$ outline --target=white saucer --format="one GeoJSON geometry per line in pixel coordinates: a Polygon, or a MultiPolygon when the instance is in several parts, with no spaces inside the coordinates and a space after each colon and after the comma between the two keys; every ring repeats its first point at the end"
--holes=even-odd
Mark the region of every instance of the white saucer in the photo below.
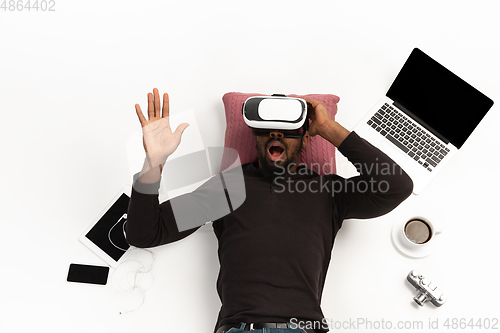
{"type": "Polygon", "coordinates": [[[406,222],[405,220],[401,220],[394,223],[392,230],[392,235],[391,239],[394,246],[400,253],[409,257],[414,258],[421,258],[426,257],[430,255],[434,252],[437,247],[439,243],[439,234],[435,235],[431,243],[423,245],[408,246],[403,243],[401,235],[403,229],[406,222]]]}

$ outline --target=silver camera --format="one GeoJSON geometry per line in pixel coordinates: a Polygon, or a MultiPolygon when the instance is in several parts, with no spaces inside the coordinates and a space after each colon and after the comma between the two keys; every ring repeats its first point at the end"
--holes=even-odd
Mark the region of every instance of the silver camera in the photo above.
{"type": "Polygon", "coordinates": [[[413,298],[416,303],[420,306],[423,306],[426,301],[431,301],[431,303],[437,307],[439,307],[445,303],[446,299],[442,291],[432,282],[427,278],[423,277],[417,270],[413,270],[408,274],[407,279],[417,290],[419,292],[417,296],[413,298]]]}

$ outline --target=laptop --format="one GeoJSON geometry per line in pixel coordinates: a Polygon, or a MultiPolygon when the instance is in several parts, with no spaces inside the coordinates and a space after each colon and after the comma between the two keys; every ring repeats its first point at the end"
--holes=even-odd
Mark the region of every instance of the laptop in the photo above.
{"type": "Polygon", "coordinates": [[[366,140],[384,152],[403,168],[414,182],[414,194],[419,194],[458,151],[488,111],[493,106],[493,101],[420,50],[415,47],[386,94],[356,126],[353,130],[366,140]]]}

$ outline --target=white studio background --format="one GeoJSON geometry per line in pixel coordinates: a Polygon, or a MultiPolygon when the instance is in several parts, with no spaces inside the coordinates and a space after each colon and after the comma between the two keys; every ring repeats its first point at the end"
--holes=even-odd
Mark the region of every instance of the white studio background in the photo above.
{"type": "MultiPolygon", "coordinates": [[[[133,107],[136,102],[146,109],[146,95],[155,87],[170,94],[171,113],[194,110],[204,146],[222,146],[226,121],[221,96],[229,91],[273,93],[331,93],[341,96],[337,120],[351,129],[387,89],[412,49],[417,46],[499,103],[500,79],[499,2],[491,1],[205,1],[54,1],[53,11],[14,9],[8,0],[0,10],[0,104],[2,124],[1,138],[0,242],[2,256],[0,330],[8,332],[180,332],[212,332],[220,305],[215,289],[218,268],[216,240],[209,225],[183,241],[155,249],[154,281],[140,310],[121,316],[117,313],[141,303],[137,294],[119,294],[109,284],[103,288],[64,282],[70,262],[104,263],[78,241],[78,237],[124,185],[131,183],[126,143],[140,127],[133,107]]],[[[399,320],[498,316],[499,291],[494,276],[499,250],[498,239],[497,188],[500,184],[496,168],[500,143],[496,126],[500,121],[496,104],[452,163],[420,197],[413,196],[389,215],[372,221],[347,221],[337,239],[322,303],[325,317],[343,319],[362,317],[375,321],[384,318],[399,320]],[[430,209],[448,232],[443,240],[446,249],[426,259],[411,260],[398,255],[389,242],[389,232],[395,218],[404,218],[424,208],[430,209]],[[422,310],[411,306],[412,291],[405,284],[406,273],[417,267],[435,273],[455,298],[438,310],[427,304],[422,310]]],[[[339,169],[349,173],[346,160],[339,156],[339,169]]]]}

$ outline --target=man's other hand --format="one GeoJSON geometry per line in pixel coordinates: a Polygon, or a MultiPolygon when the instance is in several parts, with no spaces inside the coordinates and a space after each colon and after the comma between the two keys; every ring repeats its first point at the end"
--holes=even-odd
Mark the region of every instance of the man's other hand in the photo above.
{"type": "Polygon", "coordinates": [[[337,147],[342,143],[345,138],[349,135],[350,131],[341,126],[338,122],[334,121],[330,116],[327,109],[323,103],[309,98],[304,98],[308,105],[308,116],[311,121],[308,129],[309,135],[314,136],[319,135],[337,147]]]}
{"type": "Polygon", "coordinates": [[[322,135],[322,131],[327,130],[327,123],[333,121],[330,116],[325,106],[322,102],[317,101],[313,99],[306,98],[304,99],[308,105],[308,116],[311,121],[308,131],[311,136],[322,135]]]}

